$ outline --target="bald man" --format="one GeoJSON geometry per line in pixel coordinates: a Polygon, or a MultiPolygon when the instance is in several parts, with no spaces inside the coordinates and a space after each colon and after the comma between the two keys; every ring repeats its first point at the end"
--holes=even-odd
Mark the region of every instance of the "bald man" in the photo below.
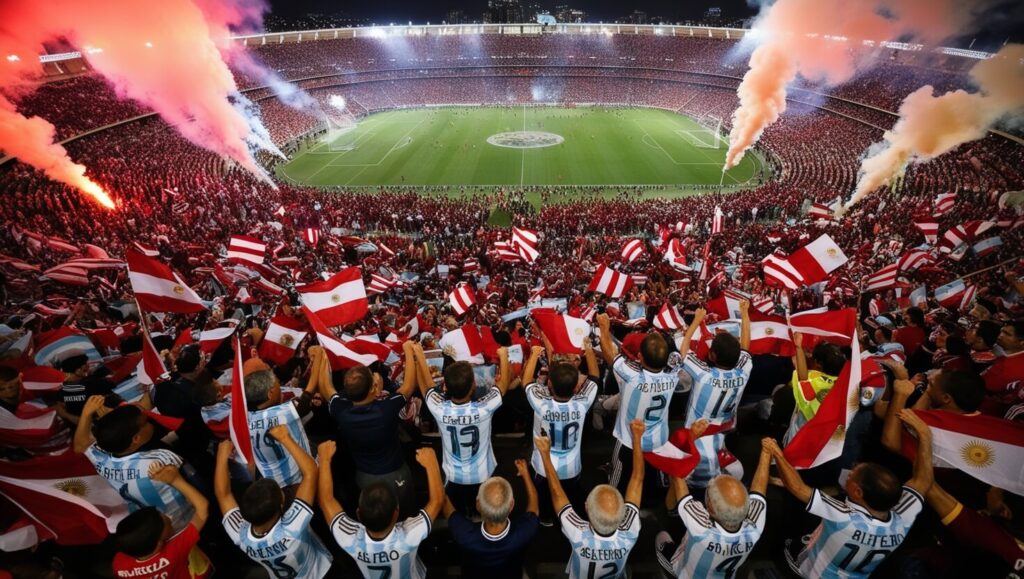
{"type": "Polygon", "coordinates": [[[684,541],[677,546],[666,532],[660,532],[656,538],[656,551],[659,562],[669,576],[681,578],[732,578],[754,547],[765,527],[766,513],[765,493],[772,456],[768,448],[764,446],[749,492],[739,480],[729,475],[721,474],[711,479],[707,488],[705,505],[691,497],[685,480],[675,477],[671,479],[674,495],[680,498],[677,509],[687,532],[684,541]]]}
{"type": "Polygon", "coordinates": [[[638,419],[630,422],[632,468],[625,498],[611,485],[598,485],[590,492],[585,505],[588,520],[584,520],[574,511],[557,475],[551,456],[551,441],[547,436],[535,438],[536,449],[541,457],[553,504],[565,535],[571,543],[572,553],[566,571],[571,579],[591,578],[598,577],[612,579],[623,577],[629,553],[635,544],[640,530],[639,504],[641,499],[645,467],[641,441],[645,428],[644,422],[638,419]]]}

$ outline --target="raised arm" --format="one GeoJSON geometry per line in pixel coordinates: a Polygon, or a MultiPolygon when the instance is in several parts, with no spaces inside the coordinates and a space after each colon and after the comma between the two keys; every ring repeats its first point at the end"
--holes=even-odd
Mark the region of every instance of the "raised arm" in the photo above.
{"type": "Polygon", "coordinates": [[[795,349],[794,360],[794,364],[797,374],[797,379],[803,381],[808,379],[808,370],[806,360],[806,355],[803,349],[803,335],[799,332],[793,332],[793,341],[795,349]]]}
{"type": "Polygon", "coordinates": [[[419,379],[416,361],[415,343],[411,341],[405,341],[403,344],[404,358],[404,368],[403,381],[397,392],[407,399],[409,399],[417,388],[419,379]]]}
{"type": "Polygon", "coordinates": [[[516,459],[515,464],[518,474],[522,480],[527,494],[527,501],[526,512],[539,516],[539,500],[537,490],[532,480],[526,459],[516,459]]]}
{"type": "MultiPolygon", "coordinates": [[[[892,396],[887,405],[882,428],[881,441],[884,447],[895,453],[901,453],[902,447],[902,435],[903,429],[900,417],[900,413],[906,408],[906,404],[915,387],[914,383],[905,378],[900,378],[898,373],[897,378],[893,383],[893,389],[892,396]]],[[[902,373],[905,377],[905,369],[902,373]]]]}
{"type": "Polygon", "coordinates": [[[645,430],[645,426],[643,421],[639,419],[635,419],[630,423],[632,443],[632,470],[631,477],[628,483],[624,499],[627,503],[631,503],[639,507],[642,496],[643,485],[645,470],[645,466],[642,447],[642,437],[645,430]]]}
{"type": "Polygon", "coordinates": [[[766,447],[776,462],[777,468],[784,485],[789,492],[800,501],[805,504],[809,502],[813,494],[813,488],[804,483],[798,472],[794,468],[785,457],[782,450],[774,439],[768,438],[762,438],[762,448],[766,447]]]}
{"type": "Polygon", "coordinates": [[[434,385],[429,366],[427,363],[424,352],[421,345],[417,343],[414,347],[415,351],[416,369],[416,374],[420,392],[425,400],[428,390],[434,385]]]}
{"type": "Polygon", "coordinates": [[[104,396],[100,395],[93,395],[88,398],[84,406],[75,431],[73,442],[73,449],[75,453],[81,454],[85,452],[94,441],[91,431],[93,420],[96,413],[104,404],[104,396]]]}
{"type": "Polygon", "coordinates": [[[305,391],[318,392],[324,400],[328,400],[337,393],[330,377],[330,369],[328,357],[321,346],[316,345],[308,347],[307,352],[310,361],[309,366],[309,379],[305,391]]]}
{"type": "Polygon", "coordinates": [[[694,335],[699,328],[706,316],[706,310],[703,308],[698,308],[694,314],[694,318],[687,328],[684,334],[680,349],[680,355],[684,358],[687,356],[690,350],[691,342],[694,335]]]}
{"type": "Polygon", "coordinates": [[[503,398],[507,392],[512,379],[507,348],[501,346],[497,351],[499,362],[497,386],[503,398]]]}
{"type": "Polygon", "coordinates": [[[336,451],[336,443],[331,439],[320,444],[318,448],[318,456],[321,462],[318,474],[318,498],[320,508],[329,526],[335,517],[343,512],[343,508],[334,495],[331,461],[336,451]]]}
{"type": "Polygon", "coordinates": [[[522,375],[522,382],[525,386],[534,382],[536,371],[540,356],[544,352],[544,348],[540,346],[531,346],[530,355],[524,367],[522,375]]]}
{"type": "Polygon", "coordinates": [[[286,425],[280,424],[268,430],[269,435],[281,444],[296,462],[302,475],[302,479],[298,486],[295,497],[302,500],[308,504],[313,504],[316,494],[318,478],[318,470],[316,461],[292,438],[286,425]]]}
{"type": "Polygon", "coordinates": [[[610,331],[610,319],[606,313],[600,313],[596,318],[598,324],[601,349],[606,363],[610,365],[619,354],[619,349],[615,344],[610,331]]]}
{"type": "Polygon", "coordinates": [[[206,497],[184,479],[175,465],[165,465],[155,462],[150,465],[149,474],[151,479],[170,485],[180,492],[193,505],[195,513],[190,523],[199,531],[202,530],[208,519],[209,511],[209,502],[206,497]]]}
{"type": "Polygon", "coordinates": [[[769,472],[772,460],[772,455],[770,450],[762,443],[762,448],[757,469],[754,474],[751,484],[750,490],[763,496],[766,494],[769,477],[769,472]]]}
{"type": "Polygon", "coordinates": [[[750,304],[749,300],[744,299],[739,302],[739,308],[741,316],[741,327],[740,344],[742,349],[745,350],[749,349],[751,337],[751,328],[749,312],[749,308],[750,304]]]}
{"type": "Polygon", "coordinates": [[[238,507],[231,490],[229,468],[228,464],[233,450],[233,444],[230,438],[221,441],[217,448],[216,465],[214,480],[214,492],[221,512],[226,513],[238,507]]]}
{"type": "Polygon", "coordinates": [[[588,376],[597,380],[600,375],[600,371],[596,354],[595,354],[590,336],[587,336],[584,340],[584,358],[586,363],[588,376]]]}
{"type": "Polygon", "coordinates": [[[424,509],[432,521],[436,520],[439,514],[444,507],[447,500],[441,475],[440,467],[434,449],[429,447],[424,447],[417,450],[416,457],[417,462],[426,469],[429,491],[429,499],[424,509]]]}
{"type": "Polygon", "coordinates": [[[932,434],[929,427],[913,410],[903,409],[899,415],[899,419],[917,435],[917,452],[914,460],[912,476],[904,485],[913,489],[923,496],[927,494],[934,481],[934,476],[932,460],[932,434]]]}
{"type": "Polygon", "coordinates": [[[544,475],[547,481],[555,513],[560,513],[563,508],[570,503],[570,502],[561,485],[555,468],[551,459],[550,452],[551,440],[546,436],[535,437],[535,446],[542,460],[544,469],[544,475]]]}

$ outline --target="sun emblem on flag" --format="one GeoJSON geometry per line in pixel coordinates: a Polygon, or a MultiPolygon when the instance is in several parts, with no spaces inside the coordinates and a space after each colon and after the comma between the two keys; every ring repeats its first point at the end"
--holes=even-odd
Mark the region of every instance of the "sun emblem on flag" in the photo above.
{"type": "Polygon", "coordinates": [[[576,327],[574,330],[574,334],[578,336],[583,335],[587,332],[585,329],[581,327],[576,327]]]}
{"type": "Polygon", "coordinates": [[[338,294],[332,294],[331,297],[331,301],[334,303],[339,303],[341,300],[341,296],[338,294]]]}
{"type": "Polygon", "coordinates": [[[294,343],[294,339],[292,335],[288,334],[283,334],[280,339],[281,344],[286,347],[290,347],[294,343]]]}
{"type": "Polygon", "coordinates": [[[845,439],[845,433],[846,429],[845,425],[840,424],[836,428],[831,437],[834,441],[841,441],[845,439]]]}
{"type": "Polygon", "coordinates": [[[981,468],[986,468],[992,465],[995,461],[994,451],[993,447],[983,441],[975,440],[971,440],[960,448],[960,454],[964,461],[970,466],[981,468]]]}
{"type": "Polygon", "coordinates": [[[833,258],[837,256],[839,251],[835,248],[831,247],[826,250],[826,252],[828,256],[833,258]]]}
{"type": "Polygon", "coordinates": [[[454,347],[450,345],[444,347],[442,351],[444,355],[449,357],[454,358],[456,354],[454,347]]]}
{"type": "Polygon", "coordinates": [[[57,489],[75,496],[82,498],[86,497],[88,493],[88,485],[83,480],[75,478],[60,481],[54,485],[57,489]]]}
{"type": "Polygon", "coordinates": [[[774,334],[774,329],[770,327],[769,327],[764,330],[765,335],[770,336],[774,334]]]}
{"type": "Polygon", "coordinates": [[[185,288],[181,285],[177,284],[173,286],[172,291],[175,293],[180,295],[185,293],[185,288]]]}

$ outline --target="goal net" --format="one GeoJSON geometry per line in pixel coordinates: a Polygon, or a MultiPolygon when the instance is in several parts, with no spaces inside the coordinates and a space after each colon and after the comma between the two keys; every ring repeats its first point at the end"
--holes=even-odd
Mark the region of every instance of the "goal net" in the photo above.
{"type": "Polygon", "coordinates": [[[354,130],[357,126],[357,122],[354,116],[346,112],[340,112],[326,115],[326,122],[327,131],[325,137],[330,151],[345,151],[352,150],[355,146],[356,139],[354,134],[354,130]]]}
{"type": "Polygon", "coordinates": [[[706,115],[694,120],[699,127],[689,130],[679,130],[680,134],[690,143],[698,148],[721,149],[724,140],[721,133],[722,123],[722,118],[712,115],[706,115]]]}

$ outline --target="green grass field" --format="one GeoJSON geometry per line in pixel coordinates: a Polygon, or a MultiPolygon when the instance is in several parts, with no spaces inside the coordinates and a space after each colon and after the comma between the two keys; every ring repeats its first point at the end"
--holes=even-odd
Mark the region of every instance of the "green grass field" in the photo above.
{"type": "MultiPolygon", "coordinates": [[[[333,137],[336,145],[331,148],[328,137],[297,152],[291,161],[277,167],[277,177],[291,183],[315,186],[440,185],[492,186],[525,185],[670,185],[683,190],[690,185],[719,185],[726,148],[703,148],[695,145],[696,140],[710,141],[709,133],[688,117],[657,109],[453,107],[390,111],[371,115],[361,120],[355,129],[333,137]],[[490,144],[487,138],[500,133],[522,131],[552,133],[565,139],[559,144],[540,148],[509,148],[490,144]],[[332,150],[343,144],[350,146],[350,150],[332,150]]],[[[751,185],[761,170],[761,159],[749,153],[740,165],[725,173],[725,185],[751,185]]]]}

